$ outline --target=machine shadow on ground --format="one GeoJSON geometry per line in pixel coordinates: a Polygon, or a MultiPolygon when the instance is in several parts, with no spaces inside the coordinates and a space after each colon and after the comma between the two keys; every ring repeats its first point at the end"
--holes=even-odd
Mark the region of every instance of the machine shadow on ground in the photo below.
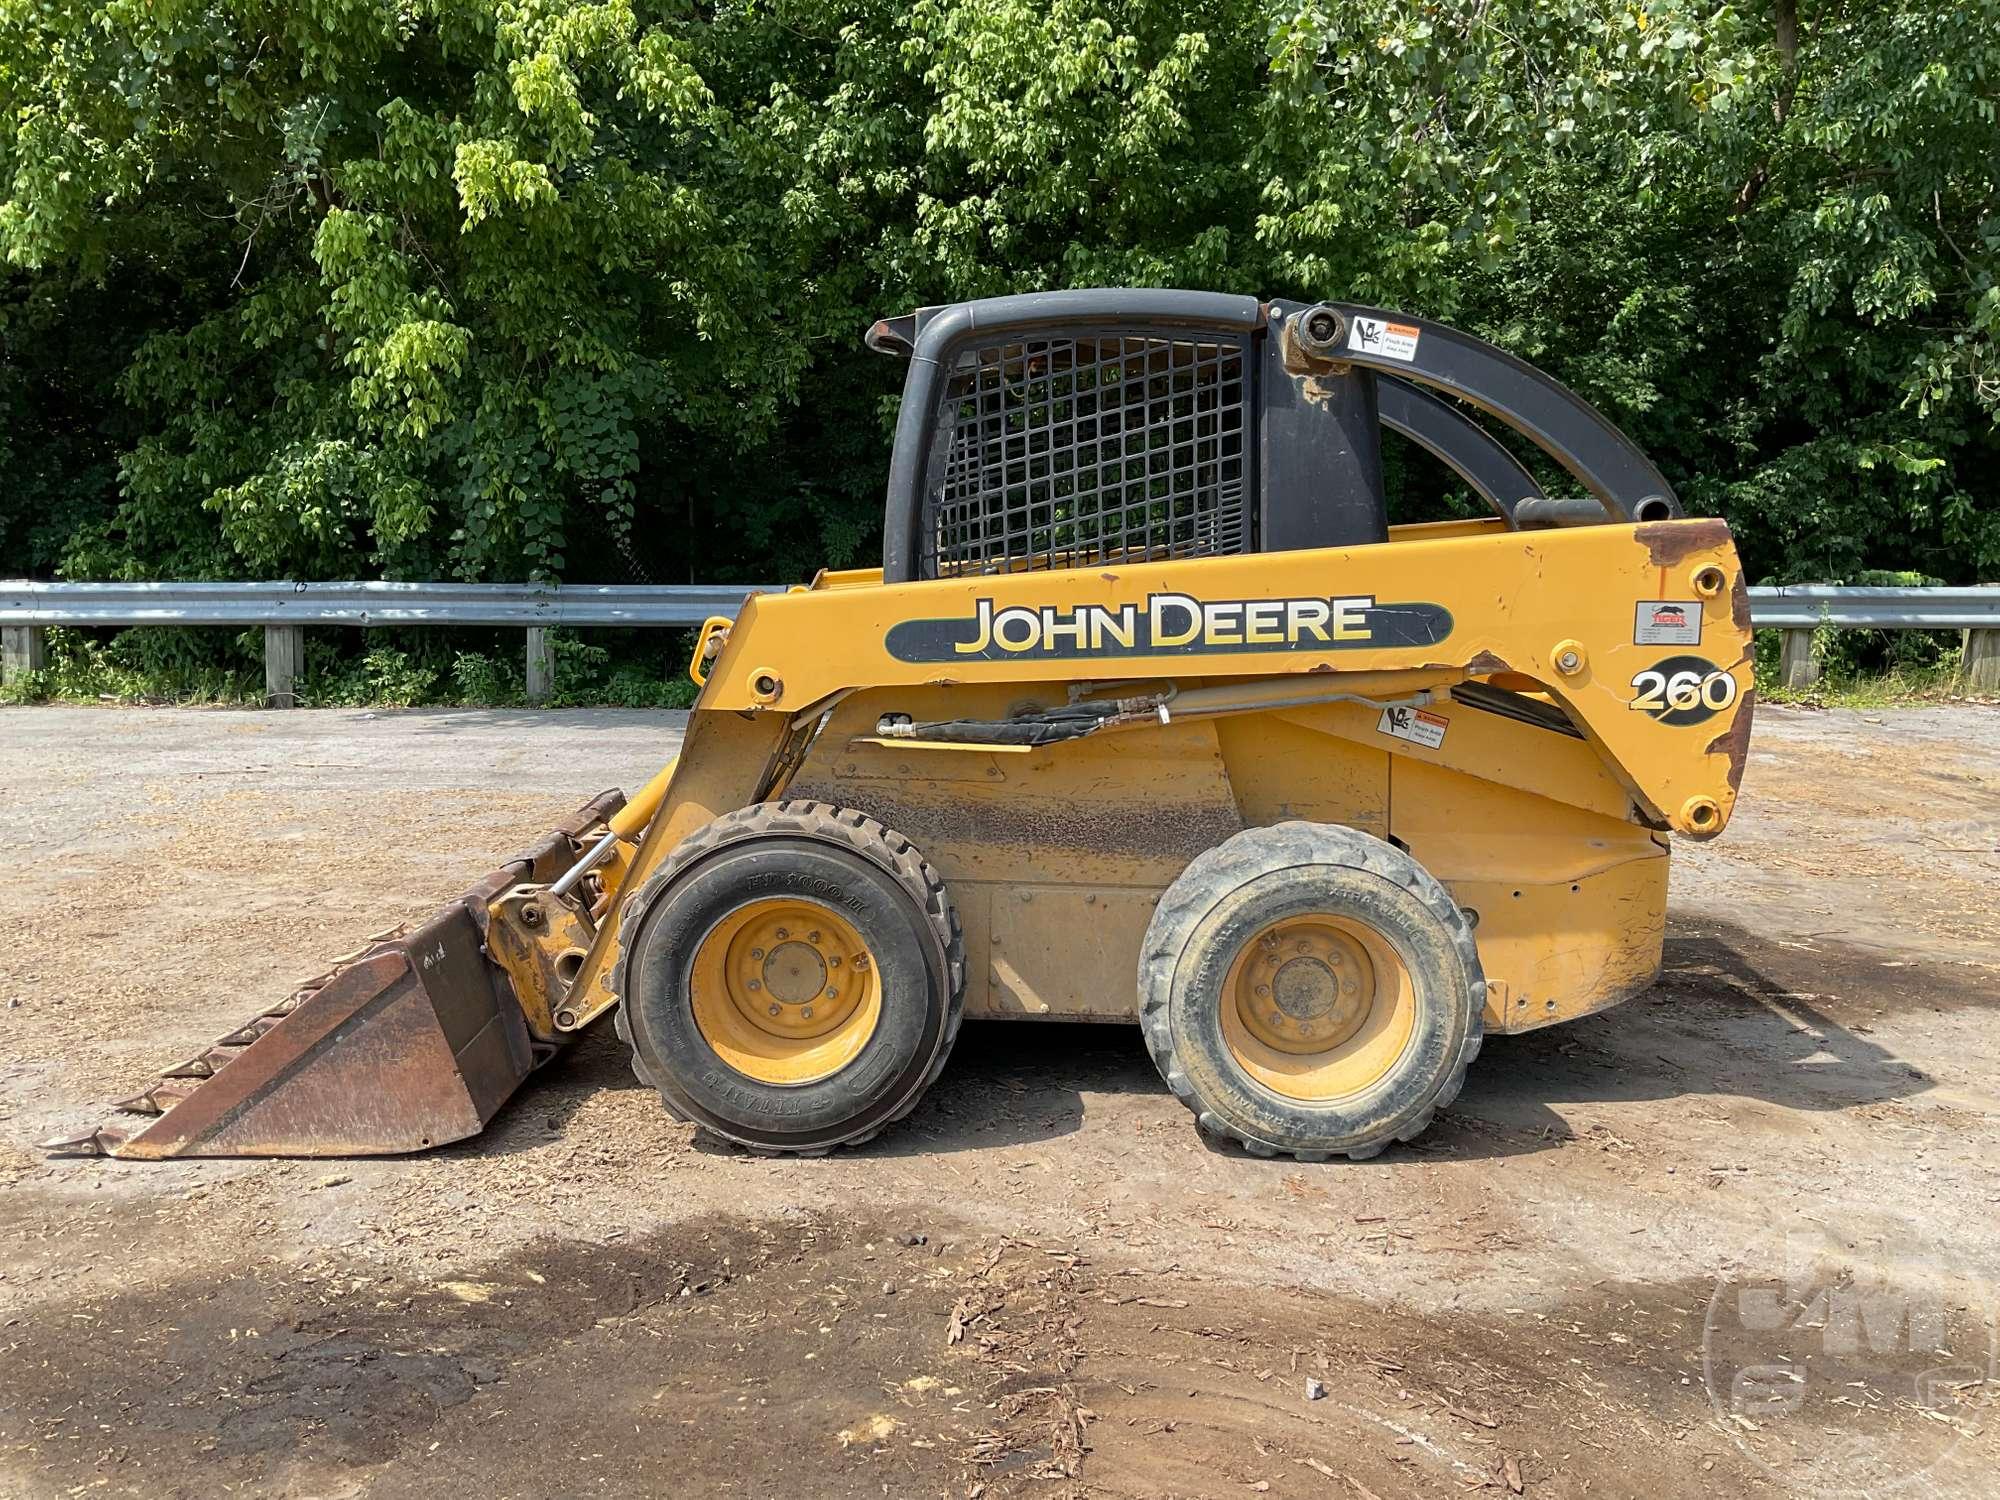
{"type": "Polygon", "coordinates": [[[1867,1004],[1893,1011],[1903,999],[1946,1008],[1985,1003],[1984,997],[1940,968],[1907,966],[1886,984],[1877,957],[1823,941],[1809,950],[1787,951],[1732,925],[1705,922],[1674,923],[1667,941],[1662,975],[1654,989],[1622,1006],[1574,1022],[1516,1036],[1489,1038],[1455,1107],[1418,1146],[1472,1158],[1528,1154],[1560,1146],[1575,1137],[1559,1106],[1673,1100],[1746,1101],[1809,1114],[1862,1107],[1921,1094],[1933,1085],[1926,1075],[1874,1040],[1861,1016],[1872,1012],[1842,995],[1867,994],[1867,1004]]]}
{"type": "MultiPolygon", "coordinates": [[[[1807,1112],[1840,1110],[1908,1097],[1930,1088],[1929,1078],[1867,1035],[1860,1005],[1837,996],[1866,994],[1866,1005],[1890,1012],[1905,1003],[1952,1009],[1990,1002],[1942,969],[1908,964],[1886,972],[1874,955],[1825,942],[1794,952],[1727,924],[1677,920],[1667,940],[1663,973],[1654,990],[1608,1012],[1522,1035],[1489,1037],[1458,1101],[1423,1138],[1379,1158],[1392,1163],[1414,1151],[1476,1161],[1553,1150],[1577,1138],[1560,1107],[1682,1098],[1738,1099],[1807,1112]]],[[[976,1151],[1056,1139],[1082,1129],[1093,1096],[1166,1094],[1135,1026],[967,1022],[946,1069],[911,1116],[860,1150],[881,1158],[976,1151]]],[[[497,1156],[534,1148],[563,1132],[574,1112],[601,1090],[644,1089],[632,1073],[623,1044],[602,1026],[516,1100],[496,1133],[451,1149],[497,1156]]],[[[1234,1145],[1202,1139],[1211,1151],[1240,1156],[1234,1145]]]]}

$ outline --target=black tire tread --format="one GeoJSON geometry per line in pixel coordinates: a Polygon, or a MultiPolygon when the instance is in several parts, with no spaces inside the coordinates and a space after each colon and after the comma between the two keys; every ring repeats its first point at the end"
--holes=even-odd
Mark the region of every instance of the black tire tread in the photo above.
{"type": "MultiPolygon", "coordinates": [[[[620,935],[636,934],[642,914],[675,879],[700,860],[734,843],[771,836],[813,839],[860,854],[892,877],[912,899],[943,950],[948,991],[944,1034],[924,1078],[895,1113],[861,1135],[835,1143],[841,1147],[862,1145],[908,1115],[936,1081],[952,1052],[963,1021],[965,959],[962,927],[938,872],[905,837],[860,810],[804,799],[787,799],[754,804],[719,817],[681,841],[643,885],[620,905],[620,935]]],[[[614,1029],[631,1051],[631,1065],[638,1080],[658,1093],[669,1116],[686,1124],[689,1116],[676,1108],[637,1050],[623,1002],[632,947],[622,940],[611,985],[619,1000],[614,1012],[614,1029]]],[[[824,1156],[834,1145],[787,1148],[746,1140],[697,1121],[697,1130],[761,1156],[824,1156]]]]}
{"type": "Polygon", "coordinates": [[[1285,1155],[1304,1162],[1325,1161],[1332,1151],[1293,1148],[1248,1136],[1201,1103],[1176,1056],[1168,1018],[1168,1001],[1186,935],[1226,893],[1278,862],[1342,862],[1403,885],[1445,923],[1473,981],[1472,1017],[1457,1057],[1429,1107],[1390,1136],[1347,1149],[1343,1154],[1355,1162],[1377,1156],[1392,1140],[1409,1141],[1429,1126],[1436,1111],[1455,1101],[1483,1042],[1485,987],[1482,968],[1468,922],[1444,886],[1409,855],[1382,839],[1339,825],[1294,821],[1244,830],[1196,857],[1162,895],[1142,948],[1139,975],[1142,1035],[1156,1066],[1172,1092],[1196,1115],[1199,1129],[1237,1144],[1258,1157],[1285,1155]]]}

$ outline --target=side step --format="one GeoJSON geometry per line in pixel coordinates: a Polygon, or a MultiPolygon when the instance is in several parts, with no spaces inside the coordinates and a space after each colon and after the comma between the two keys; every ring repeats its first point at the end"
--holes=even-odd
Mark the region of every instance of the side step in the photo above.
{"type": "Polygon", "coordinates": [[[487,907],[494,897],[516,884],[551,882],[579,858],[584,837],[624,804],[621,793],[607,791],[533,848],[505,865],[411,931],[383,935],[196,1055],[166,1070],[159,1081],[116,1107],[143,1118],[42,1143],[49,1153],[151,1159],[181,1156],[340,1156],[408,1153],[477,1135],[529,1073],[554,1054],[556,1046],[532,1037],[506,972],[486,956],[487,907]]]}

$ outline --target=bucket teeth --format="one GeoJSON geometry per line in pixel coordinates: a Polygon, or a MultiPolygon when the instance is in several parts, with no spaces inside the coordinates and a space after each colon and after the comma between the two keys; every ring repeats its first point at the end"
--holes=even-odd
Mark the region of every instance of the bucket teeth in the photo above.
{"type": "MultiPolygon", "coordinates": [[[[115,1110],[156,1118],[162,1116],[222,1070],[339,975],[356,955],[336,962],[328,971],[296,986],[292,993],[201,1051],[162,1071],[158,1081],[134,1096],[114,1103],[115,1110]]],[[[77,1156],[110,1156],[133,1132],[107,1127],[101,1127],[72,1136],[56,1138],[41,1144],[51,1154],[77,1156]]],[[[372,939],[362,954],[372,951],[378,940],[372,939]]]]}
{"type": "MultiPolygon", "coordinates": [[[[116,1102],[112,1108],[131,1114],[159,1118],[190,1096],[311,997],[324,980],[332,978],[337,969],[313,985],[301,989],[205,1049],[164,1070],[157,1081],[136,1095],[116,1102]]],[[[106,1126],[41,1142],[41,1149],[55,1156],[111,1156],[135,1132],[106,1126]]]]}
{"type": "Polygon", "coordinates": [[[93,1129],[73,1136],[51,1138],[40,1143],[39,1149],[53,1155],[86,1157],[109,1156],[121,1137],[100,1129],[93,1129]]]}
{"type": "Polygon", "coordinates": [[[230,1046],[217,1043],[175,1065],[162,1071],[161,1077],[165,1079],[205,1079],[211,1077],[242,1054],[241,1046],[230,1046]]]}
{"type": "Polygon", "coordinates": [[[125,1112],[159,1116],[193,1092],[192,1088],[177,1088],[163,1081],[150,1087],[139,1094],[115,1103],[114,1107],[125,1112]]]}
{"type": "Polygon", "coordinates": [[[281,1016],[266,1014],[255,1018],[233,1032],[219,1039],[215,1046],[219,1048],[239,1048],[246,1047],[260,1038],[277,1023],[281,1016]]]}
{"type": "Polygon", "coordinates": [[[360,947],[335,959],[331,971],[306,984],[303,988],[317,988],[344,968],[370,955],[386,943],[392,942],[402,937],[407,929],[406,924],[369,936],[360,947]]]}
{"type": "MultiPolygon", "coordinates": [[[[162,1071],[159,1081],[136,1095],[114,1103],[115,1110],[158,1118],[184,1099],[282,1021],[340,970],[336,969],[309,986],[302,986],[293,994],[193,1056],[162,1071]]],[[[58,1154],[79,1155],[110,1155],[125,1133],[102,1129],[44,1144],[44,1148],[58,1154]]]]}

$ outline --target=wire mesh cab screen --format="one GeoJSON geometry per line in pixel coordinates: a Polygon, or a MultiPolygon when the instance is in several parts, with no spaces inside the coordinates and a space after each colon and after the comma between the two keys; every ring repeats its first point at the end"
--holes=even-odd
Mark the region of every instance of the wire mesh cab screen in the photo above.
{"type": "Polygon", "coordinates": [[[938,408],[921,533],[920,577],[1241,553],[1252,549],[1253,486],[1249,474],[1250,357],[1247,340],[1229,335],[1134,333],[1111,331],[1020,338],[965,349],[958,356],[938,408]]]}

